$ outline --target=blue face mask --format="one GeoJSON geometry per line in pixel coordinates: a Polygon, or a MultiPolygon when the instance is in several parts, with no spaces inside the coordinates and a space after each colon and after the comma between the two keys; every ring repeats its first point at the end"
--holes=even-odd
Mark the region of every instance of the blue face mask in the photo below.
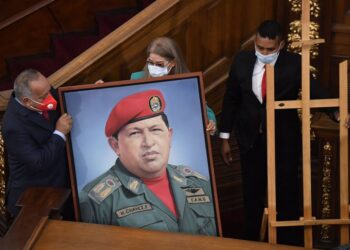
{"type": "Polygon", "coordinates": [[[255,47],[255,54],[260,62],[264,64],[270,64],[276,60],[279,54],[280,49],[279,48],[276,52],[266,55],[261,54],[255,47]]]}

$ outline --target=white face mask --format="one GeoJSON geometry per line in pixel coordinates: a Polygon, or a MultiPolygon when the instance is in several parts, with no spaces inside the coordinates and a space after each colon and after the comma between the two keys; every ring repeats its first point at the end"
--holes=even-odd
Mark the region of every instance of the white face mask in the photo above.
{"type": "Polygon", "coordinates": [[[260,62],[264,64],[270,64],[276,60],[279,54],[280,50],[280,47],[276,52],[266,55],[264,55],[259,52],[257,48],[255,48],[255,54],[260,62]]]}
{"type": "Polygon", "coordinates": [[[168,66],[161,67],[159,66],[148,64],[148,68],[149,74],[153,77],[159,77],[164,76],[169,74],[171,67],[169,70],[168,66]]]}

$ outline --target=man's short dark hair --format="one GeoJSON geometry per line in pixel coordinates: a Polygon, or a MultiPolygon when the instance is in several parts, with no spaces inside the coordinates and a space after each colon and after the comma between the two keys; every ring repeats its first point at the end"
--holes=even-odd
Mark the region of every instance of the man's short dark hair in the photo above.
{"type": "MultiPolygon", "coordinates": [[[[166,114],[165,113],[161,113],[160,115],[165,124],[168,129],[169,127],[169,122],[166,114]]],[[[114,138],[118,139],[118,136],[120,131],[123,127],[122,128],[115,132],[113,135],[114,138]]]]}
{"type": "Polygon", "coordinates": [[[277,21],[273,20],[267,20],[263,22],[262,22],[258,28],[258,33],[262,38],[266,38],[274,40],[274,39],[278,38],[282,40],[283,39],[282,28],[280,24],[277,21]]]}

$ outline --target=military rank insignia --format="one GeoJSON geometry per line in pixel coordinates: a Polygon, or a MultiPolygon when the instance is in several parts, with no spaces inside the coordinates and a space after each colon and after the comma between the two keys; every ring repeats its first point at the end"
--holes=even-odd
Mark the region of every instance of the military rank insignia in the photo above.
{"type": "Polygon", "coordinates": [[[127,186],[131,191],[136,192],[137,192],[140,185],[140,183],[137,179],[131,178],[130,179],[127,185],[127,186]]]}
{"type": "Polygon", "coordinates": [[[88,196],[97,203],[99,204],[105,199],[115,190],[121,186],[121,183],[117,177],[110,175],[108,175],[102,179],[89,191],[88,196]]]}
{"type": "Polygon", "coordinates": [[[203,195],[205,194],[203,188],[196,187],[192,187],[190,188],[184,188],[183,190],[185,191],[185,195],[188,196],[192,196],[203,195]]]}
{"type": "Polygon", "coordinates": [[[162,107],[162,103],[160,98],[157,96],[153,96],[149,99],[149,103],[150,109],[154,112],[158,112],[160,111],[162,107]]]}
{"type": "Polygon", "coordinates": [[[208,181],[208,178],[207,178],[199,173],[195,171],[194,171],[188,167],[184,166],[180,166],[180,165],[176,167],[181,173],[182,175],[186,177],[191,176],[193,176],[199,179],[201,179],[207,181],[208,181]]]}

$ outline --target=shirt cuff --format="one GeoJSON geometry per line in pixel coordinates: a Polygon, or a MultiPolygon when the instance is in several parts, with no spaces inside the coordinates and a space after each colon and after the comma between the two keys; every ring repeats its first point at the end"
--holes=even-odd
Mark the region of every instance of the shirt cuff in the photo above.
{"type": "Polygon", "coordinates": [[[65,141],[66,141],[66,137],[65,134],[64,134],[61,132],[57,130],[56,130],[52,133],[58,135],[59,136],[65,141]]]}
{"type": "Polygon", "coordinates": [[[229,139],[230,137],[230,133],[228,133],[220,132],[219,134],[219,138],[224,139],[229,139]]]}

